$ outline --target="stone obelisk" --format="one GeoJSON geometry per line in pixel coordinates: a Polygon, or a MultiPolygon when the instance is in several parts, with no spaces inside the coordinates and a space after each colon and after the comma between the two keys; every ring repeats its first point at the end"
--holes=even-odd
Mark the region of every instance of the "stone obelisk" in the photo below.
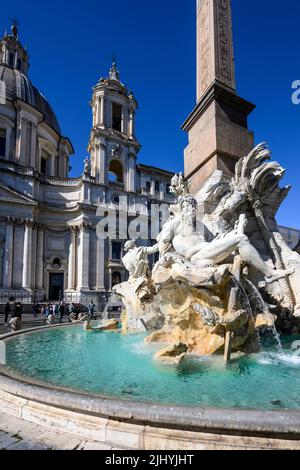
{"type": "Polygon", "coordinates": [[[255,106],[237,95],[236,90],[233,45],[231,7],[230,0],[197,0],[197,103],[194,109],[183,125],[183,130],[187,131],[189,136],[189,143],[185,151],[185,177],[191,181],[191,191],[195,194],[211,174],[217,169],[222,170],[227,176],[233,173],[236,161],[250,151],[254,144],[253,133],[248,130],[248,116],[255,106]]]}

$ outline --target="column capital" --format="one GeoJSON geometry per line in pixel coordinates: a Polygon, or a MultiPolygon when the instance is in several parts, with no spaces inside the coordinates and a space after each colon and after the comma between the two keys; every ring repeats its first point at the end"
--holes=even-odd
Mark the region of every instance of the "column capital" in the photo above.
{"type": "Polygon", "coordinates": [[[78,228],[80,232],[83,231],[89,231],[90,228],[92,228],[92,224],[90,223],[83,222],[79,227],[78,225],[78,228]]]}
{"type": "Polygon", "coordinates": [[[6,224],[8,224],[12,225],[16,223],[17,223],[17,219],[13,217],[10,217],[10,216],[6,218],[6,224]]]}
{"type": "Polygon", "coordinates": [[[27,226],[29,228],[33,228],[35,224],[33,220],[28,218],[26,220],[25,218],[24,224],[25,222],[25,226],[27,226]]]}

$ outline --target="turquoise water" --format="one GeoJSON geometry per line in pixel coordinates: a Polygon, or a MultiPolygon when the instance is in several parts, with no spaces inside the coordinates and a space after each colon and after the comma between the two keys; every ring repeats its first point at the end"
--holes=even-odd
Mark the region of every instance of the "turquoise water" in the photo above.
{"type": "Polygon", "coordinates": [[[277,352],[274,345],[266,343],[264,352],[233,360],[229,365],[224,365],[222,357],[200,358],[188,357],[178,366],[163,365],[154,359],[154,353],[163,346],[144,344],[144,335],[123,336],[118,332],[85,332],[80,325],[70,327],[49,329],[18,336],[7,342],[7,367],[27,376],[37,378],[49,383],[68,387],[74,389],[139,401],[157,402],[169,404],[192,405],[229,408],[233,407],[259,409],[300,409],[300,358],[291,349],[292,341],[299,340],[300,337],[286,337],[283,341],[284,352],[277,352]]]}

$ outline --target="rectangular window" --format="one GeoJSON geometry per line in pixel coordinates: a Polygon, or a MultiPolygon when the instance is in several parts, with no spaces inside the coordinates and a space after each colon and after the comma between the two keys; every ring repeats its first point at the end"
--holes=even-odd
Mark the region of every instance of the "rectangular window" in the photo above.
{"type": "Polygon", "coordinates": [[[113,102],[112,109],[112,128],[120,132],[122,131],[122,106],[118,104],[114,103],[113,102]]]}
{"type": "Polygon", "coordinates": [[[146,189],[149,193],[151,189],[151,183],[152,182],[148,181],[146,183],[146,189]]]}
{"type": "Polygon", "coordinates": [[[42,157],[41,160],[41,173],[45,175],[46,175],[47,167],[47,159],[42,157]]]}
{"type": "Polygon", "coordinates": [[[119,242],[112,242],[112,259],[115,260],[121,260],[121,243],[119,242]]]}
{"type": "Polygon", "coordinates": [[[0,129],[0,157],[5,157],[6,147],[6,130],[4,129],[0,129]]]}
{"type": "Polygon", "coordinates": [[[160,192],[160,183],[161,182],[157,181],[155,183],[155,190],[156,192],[160,192]]]}

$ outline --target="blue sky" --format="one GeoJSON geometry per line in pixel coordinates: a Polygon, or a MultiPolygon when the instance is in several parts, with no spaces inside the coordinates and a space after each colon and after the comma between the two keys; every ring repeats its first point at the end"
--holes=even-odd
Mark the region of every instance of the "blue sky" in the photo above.
{"type": "MultiPolygon", "coordinates": [[[[27,44],[31,62],[30,75],[33,82],[49,100],[59,119],[63,133],[72,140],[76,153],[72,160],[72,177],[81,173],[91,124],[91,112],[89,103],[93,86],[101,76],[107,75],[113,53],[117,55],[122,80],[134,93],[139,103],[137,119],[137,135],[142,145],[138,161],[176,171],[183,168],[183,150],[187,142],[187,136],[179,128],[195,104],[195,67],[196,63],[195,40],[195,0],[115,0],[111,2],[104,0],[71,0],[44,2],[29,0],[25,1],[15,0],[12,5],[6,2],[1,7],[1,28],[9,27],[9,17],[17,16],[21,23],[20,37],[23,44],[27,44]]],[[[293,188],[287,200],[279,211],[278,219],[281,224],[300,228],[300,215],[298,207],[300,200],[300,163],[299,156],[300,106],[293,105],[291,99],[292,92],[291,85],[294,80],[300,80],[300,69],[298,45],[300,6],[299,0],[289,0],[284,9],[281,3],[270,0],[254,0],[250,2],[232,0],[237,84],[238,94],[258,105],[251,117],[249,127],[254,130],[256,142],[267,141],[273,152],[273,157],[288,170],[283,184],[292,184],[293,188]]]]}

